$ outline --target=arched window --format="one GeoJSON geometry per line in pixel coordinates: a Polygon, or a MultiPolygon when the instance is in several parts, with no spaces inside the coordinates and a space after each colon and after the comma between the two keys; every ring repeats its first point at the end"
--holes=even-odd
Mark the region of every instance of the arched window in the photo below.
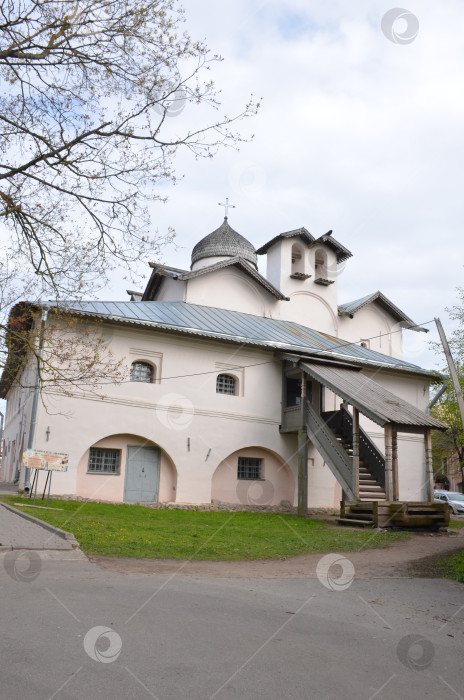
{"type": "Polygon", "coordinates": [[[291,275],[298,274],[304,274],[304,261],[303,252],[300,246],[293,243],[291,253],[291,275]]]}
{"type": "Polygon", "coordinates": [[[130,377],[131,381],[139,382],[152,383],[154,378],[154,367],[150,364],[145,362],[137,361],[132,363],[130,377]]]}
{"type": "Polygon", "coordinates": [[[325,251],[321,249],[317,249],[315,255],[315,262],[316,278],[322,278],[327,279],[327,255],[325,251]]]}
{"type": "Polygon", "coordinates": [[[321,249],[317,249],[315,253],[315,277],[314,282],[319,285],[326,286],[333,284],[335,280],[329,278],[328,266],[327,261],[327,252],[321,249]]]}
{"type": "Polygon", "coordinates": [[[235,395],[236,393],[236,380],[233,376],[226,374],[220,374],[217,376],[216,387],[216,392],[224,394],[235,395]]]}

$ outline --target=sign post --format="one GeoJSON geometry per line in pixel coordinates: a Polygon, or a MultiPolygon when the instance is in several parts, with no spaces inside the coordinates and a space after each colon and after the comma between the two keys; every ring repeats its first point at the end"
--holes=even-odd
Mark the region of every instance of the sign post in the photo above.
{"type": "Polygon", "coordinates": [[[68,468],[68,463],[69,455],[64,453],[60,453],[30,449],[27,449],[23,454],[22,463],[28,469],[32,468],[36,470],[33,481],[33,487],[35,481],[34,505],[36,500],[38,481],[38,470],[47,471],[47,475],[42,500],[44,500],[45,493],[48,483],[47,508],[49,503],[52,475],[54,471],[66,472],[68,468]]]}

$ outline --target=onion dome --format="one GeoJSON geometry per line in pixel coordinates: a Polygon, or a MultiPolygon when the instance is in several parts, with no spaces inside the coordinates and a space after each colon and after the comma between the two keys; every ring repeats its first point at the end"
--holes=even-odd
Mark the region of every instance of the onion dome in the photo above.
{"type": "Polygon", "coordinates": [[[257,267],[257,256],[255,248],[248,240],[231,228],[226,217],[221,226],[197,243],[193,249],[191,259],[192,265],[202,259],[220,257],[240,257],[257,267]]]}

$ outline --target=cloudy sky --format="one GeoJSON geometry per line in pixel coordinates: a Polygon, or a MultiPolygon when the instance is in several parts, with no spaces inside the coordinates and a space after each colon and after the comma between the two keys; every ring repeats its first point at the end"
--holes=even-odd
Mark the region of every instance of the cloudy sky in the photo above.
{"type": "MultiPolygon", "coordinates": [[[[213,53],[220,53],[224,60],[213,68],[213,77],[220,88],[224,112],[239,112],[252,92],[263,103],[258,115],[240,126],[243,135],[254,133],[253,141],[242,144],[240,151],[223,150],[212,159],[196,160],[187,152],[178,154],[177,169],[184,177],[176,187],[165,189],[170,201],[153,206],[153,226],[161,233],[171,226],[176,230],[177,250],[165,250],[163,262],[188,269],[191,249],[198,240],[219,226],[224,212],[218,205],[227,195],[236,208],[229,213],[230,224],[257,247],[278,233],[303,226],[316,236],[333,228],[334,236],[354,253],[339,280],[339,302],[352,300],[379,289],[418,323],[425,323],[439,315],[451,331],[445,308],[455,302],[457,286],[462,285],[464,257],[462,192],[464,101],[462,88],[464,63],[464,4],[459,0],[410,2],[395,13],[391,3],[366,0],[319,2],[311,0],[190,0],[186,5],[187,29],[194,38],[205,39],[213,53]]],[[[432,368],[437,361],[428,350],[426,334],[405,333],[406,359],[432,368]]],[[[128,283],[119,278],[100,297],[124,299],[128,283]]],[[[189,104],[175,119],[180,123],[195,123],[199,116],[189,104]]]]}

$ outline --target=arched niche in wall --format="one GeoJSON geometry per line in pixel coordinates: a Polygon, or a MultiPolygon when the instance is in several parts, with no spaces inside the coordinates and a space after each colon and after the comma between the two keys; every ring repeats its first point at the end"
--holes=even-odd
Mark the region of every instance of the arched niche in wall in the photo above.
{"type": "Polygon", "coordinates": [[[291,275],[301,275],[305,274],[305,268],[304,251],[301,245],[297,243],[293,243],[291,250],[291,275]]]}
{"type": "Polygon", "coordinates": [[[211,501],[240,504],[247,506],[259,506],[278,505],[283,501],[288,501],[293,504],[295,485],[293,474],[284,460],[276,453],[268,449],[257,446],[234,451],[218,465],[212,477],[211,486],[211,501]]]}

